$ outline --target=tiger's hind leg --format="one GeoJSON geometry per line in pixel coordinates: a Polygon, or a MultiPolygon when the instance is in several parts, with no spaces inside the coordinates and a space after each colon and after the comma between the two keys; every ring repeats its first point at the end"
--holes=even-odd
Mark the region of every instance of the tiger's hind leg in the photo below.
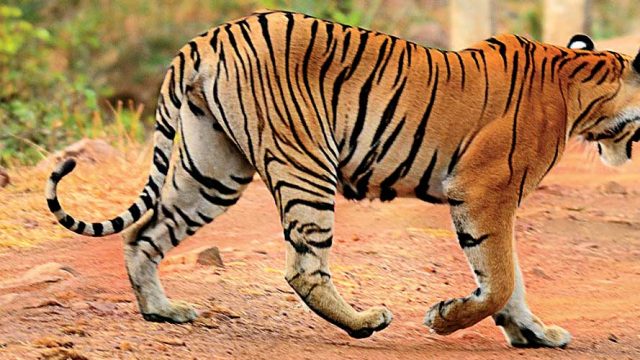
{"type": "Polygon", "coordinates": [[[353,338],[364,338],[387,327],[393,318],[391,312],[383,307],[375,307],[359,313],[343,299],[334,287],[328,264],[328,258],[333,238],[334,208],[334,190],[315,188],[311,186],[297,186],[284,179],[274,179],[274,183],[279,184],[274,194],[278,206],[281,212],[287,251],[286,256],[286,280],[305,303],[319,316],[344,330],[353,338]]]}
{"type": "Polygon", "coordinates": [[[515,273],[515,288],[513,293],[506,306],[492,317],[497,325],[500,326],[510,344],[515,347],[564,347],[571,341],[571,335],[567,331],[560,327],[552,325],[548,327],[530,311],[525,299],[525,287],[521,271],[517,259],[514,253],[515,273]]]}
{"type": "Polygon", "coordinates": [[[203,225],[210,222],[236,203],[244,189],[251,180],[255,170],[222,131],[214,128],[210,118],[203,116],[196,116],[190,109],[183,106],[180,113],[181,119],[180,158],[173,163],[173,177],[168,179],[159,202],[153,214],[137,224],[125,234],[125,257],[127,271],[143,317],[149,321],[177,323],[187,322],[195,319],[196,313],[191,307],[183,303],[169,301],[158,278],[157,267],[168,251],[178,245],[182,239],[193,234],[203,225]]]}

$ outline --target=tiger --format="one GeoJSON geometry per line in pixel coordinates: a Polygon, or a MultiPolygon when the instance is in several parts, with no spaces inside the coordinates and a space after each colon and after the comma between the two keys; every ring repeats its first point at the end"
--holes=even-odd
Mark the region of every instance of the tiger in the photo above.
{"type": "Polygon", "coordinates": [[[45,194],[49,208],[61,225],[78,234],[97,237],[123,232],[126,270],[142,316],[146,321],[176,323],[192,322],[198,314],[189,304],[168,299],[158,278],[157,267],[169,250],[233,206],[257,173],[272,194],[280,216],[286,250],[285,279],[310,310],[355,338],[366,338],[390,325],[393,314],[384,306],[357,311],[335,290],[328,261],[333,235],[335,199],[338,193],[349,199],[390,201],[399,197],[412,197],[431,203],[448,205],[459,244],[468,261],[478,288],[467,296],[438,302],[427,311],[423,323],[435,334],[445,335],[473,325],[490,315],[513,347],[565,347],[572,336],[562,327],[546,324],[531,312],[526,300],[524,281],[515,250],[514,217],[522,202],[558,162],[572,137],[596,144],[602,161],[615,167],[631,160],[632,143],[640,140],[640,53],[635,58],[610,51],[597,51],[589,36],[577,34],[566,47],[537,42],[518,35],[498,35],[457,52],[424,47],[389,35],[292,12],[268,10],[209,29],[184,45],[172,61],[161,85],[155,116],[154,145],[148,181],[132,206],[111,220],[93,223],[77,220],[62,209],[57,197],[57,184],[76,167],[73,158],[60,162],[48,178],[45,194]]]}

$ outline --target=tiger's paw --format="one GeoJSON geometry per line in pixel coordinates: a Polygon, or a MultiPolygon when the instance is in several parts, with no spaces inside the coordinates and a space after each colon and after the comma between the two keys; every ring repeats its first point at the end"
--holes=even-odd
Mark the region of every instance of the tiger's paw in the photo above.
{"type": "Polygon", "coordinates": [[[547,326],[542,323],[537,317],[533,316],[530,320],[520,323],[509,317],[499,314],[493,317],[497,325],[501,326],[506,337],[511,346],[519,348],[538,348],[542,347],[557,348],[564,348],[571,342],[571,336],[568,331],[558,326],[553,325],[547,326]]]}
{"type": "Polygon", "coordinates": [[[168,307],[156,312],[141,314],[146,321],[155,322],[163,322],[175,324],[178,324],[190,322],[196,319],[198,315],[194,309],[186,303],[177,301],[172,303],[168,307]]]}
{"type": "Polygon", "coordinates": [[[457,323],[446,319],[452,308],[452,304],[461,301],[459,298],[446,301],[442,301],[430,308],[427,313],[424,319],[424,324],[434,333],[441,335],[448,335],[464,327],[457,323]]]}
{"type": "Polygon", "coordinates": [[[365,338],[370,336],[375,332],[385,329],[391,322],[393,318],[392,313],[387,309],[383,307],[374,307],[358,314],[360,326],[360,329],[348,331],[348,333],[351,337],[359,339],[365,338]]]}

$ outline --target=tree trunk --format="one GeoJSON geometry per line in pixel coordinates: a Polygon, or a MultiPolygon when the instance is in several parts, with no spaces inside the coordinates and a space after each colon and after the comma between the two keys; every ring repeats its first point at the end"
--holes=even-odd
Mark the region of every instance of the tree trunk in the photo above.
{"type": "Polygon", "coordinates": [[[586,32],[588,20],[587,15],[588,0],[544,0],[543,40],[547,42],[558,45],[566,46],[573,35],[586,32]]]}
{"type": "Polygon", "coordinates": [[[450,24],[450,49],[459,50],[470,46],[474,43],[488,38],[492,35],[493,26],[491,8],[491,0],[449,0],[450,24]]]}

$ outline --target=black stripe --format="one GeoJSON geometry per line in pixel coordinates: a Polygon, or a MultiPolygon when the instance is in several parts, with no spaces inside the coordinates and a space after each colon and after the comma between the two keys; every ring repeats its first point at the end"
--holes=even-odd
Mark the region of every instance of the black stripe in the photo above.
{"type": "Polygon", "coordinates": [[[161,258],[164,258],[164,254],[160,248],[155,243],[151,238],[144,236],[139,238],[138,238],[135,243],[137,244],[139,242],[144,242],[148,243],[161,258]]]}
{"type": "Polygon", "coordinates": [[[507,69],[507,62],[506,49],[506,45],[498,40],[494,38],[492,38],[486,41],[490,43],[490,44],[494,44],[498,46],[499,48],[499,52],[503,60],[504,68],[505,72],[507,69]]]}
{"type": "Polygon", "coordinates": [[[461,141],[455,150],[452,155],[448,166],[447,175],[451,174],[458,162],[461,154],[461,149],[462,143],[461,141]]]}
{"type": "Polygon", "coordinates": [[[140,218],[140,210],[137,204],[133,203],[129,208],[128,211],[131,215],[134,221],[135,221],[140,218]]]}
{"type": "Polygon", "coordinates": [[[179,245],[179,241],[175,234],[175,232],[172,226],[171,227],[168,223],[164,223],[166,228],[171,242],[174,247],[179,245]]]}
{"type": "Polygon", "coordinates": [[[325,240],[317,242],[308,240],[305,242],[309,245],[318,248],[328,248],[332,246],[332,244],[333,236],[331,236],[325,240]]]}
{"type": "Polygon", "coordinates": [[[175,67],[172,65],[170,68],[171,75],[169,83],[169,97],[175,108],[179,109],[181,106],[181,102],[178,98],[175,93],[175,67]]]}
{"type": "Polygon", "coordinates": [[[190,101],[192,100],[188,100],[187,102],[190,110],[193,114],[199,117],[201,117],[205,115],[204,111],[197,106],[190,101]]]}
{"type": "Polygon", "coordinates": [[[334,203],[319,202],[301,199],[294,199],[287,202],[284,210],[284,214],[289,213],[290,209],[298,205],[300,205],[312,208],[316,210],[323,211],[334,211],[334,203]]]}
{"type": "Polygon", "coordinates": [[[402,130],[405,123],[406,117],[403,117],[391,134],[384,143],[376,161],[377,162],[379,162],[383,160],[388,151],[394,143],[396,138],[399,134],[401,130],[402,130]]]}
{"type": "Polygon", "coordinates": [[[213,218],[201,213],[202,212],[197,212],[197,214],[203,222],[207,223],[211,223],[214,219],[213,218]]]}
{"type": "Polygon", "coordinates": [[[230,178],[237,183],[243,185],[248,184],[253,181],[253,176],[246,177],[242,177],[233,175],[230,175],[230,178]]]}
{"type": "Polygon", "coordinates": [[[210,195],[206,193],[203,189],[200,189],[199,192],[204,198],[204,199],[213,204],[216,205],[224,207],[228,207],[234,205],[240,199],[238,198],[225,199],[214,195],[210,195]]]}
{"type": "Polygon", "coordinates": [[[487,234],[483,235],[478,238],[475,238],[470,234],[462,232],[457,232],[457,235],[461,248],[466,249],[464,248],[474,247],[479,245],[485,240],[490,236],[487,234]]]}
{"type": "Polygon", "coordinates": [[[185,57],[184,55],[181,51],[178,55],[178,56],[180,60],[180,77],[179,81],[180,87],[180,91],[184,93],[185,89],[184,84],[185,62],[185,57]]]}
{"type": "Polygon", "coordinates": [[[600,60],[592,69],[592,70],[589,76],[583,80],[583,84],[584,83],[588,82],[592,80],[606,64],[606,60],[600,60]]]}
{"type": "Polygon", "coordinates": [[[510,88],[509,93],[507,100],[503,116],[504,115],[506,115],[511,105],[513,95],[515,90],[515,86],[518,78],[518,72],[519,70],[518,65],[519,53],[517,50],[514,54],[513,63],[513,68],[512,72],[510,88]]]}
{"type": "Polygon", "coordinates": [[[436,101],[436,94],[438,93],[439,75],[439,68],[436,64],[435,71],[435,77],[430,99],[422,118],[418,126],[414,135],[414,139],[409,153],[406,159],[395,169],[393,173],[386,178],[381,184],[381,188],[391,188],[394,183],[401,178],[407,175],[413,163],[422,144],[430,116],[436,101]]]}
{"type": "Polygon", "coordinates": [[[548,174],[555,165],[557,161],[559,155],[560,139],[559,137],[557,140],[556,148],[555,146],[555,152],[552,160],[547,169],[542,177],[543,179],[548,174]]]}
{"type": "Polygon", "coordinates": [[[526,186],[526,179],[528,171],[528,168],[529,167],[525,168],[522,179],[520,185],[519,189],[518,206],[520,206],[522,200],[525,184],[526,186]]]}
{"type": "Polygon", "coordinates": [[[174,209],[182,219],[188,227],[194,228],[198,228],[202,226],[203,225],[199,223],[190,218],[183,210],[176,206],[173,206],[174,209]]]}
{"type": "Polygon", "coordinates": [[[63,219],[59,220],[59,223],[66,228],[70,229],[75,222],[71,216],[67,215],[65,215],[63,219]]]}
{"type": "Polygon", "coordinates": [[[47,204],[50,211],[55,213],[56,212],[62,209],[61,208],[59,201],[55,198],[53,199],[47,199],[47,204]]]}
{"type": "Polygon", "coordinates": [[[588,64],[589,63],[584,62],[582,63],[574,69],[574,70],[569,76],[570,79],[572,79],[584,69],[588,64]]]}
{"type": "Polygon", "coordinates": [[[117,233],[123,230],[124,226],[124,220],[120,217],[116,217],[110,221],[114,232],[117,233]]]}
{"type": "Polygon", "coordinates": [[[192,61],[194,61],[194,67],[195,71],[199,71],[200,61],[200,55],[198,50],[197,45],[194,41],[190,41],[189,44],[191,48],[190,56],[191,56],[192,61]]]}
{"type": "Polygon", "coordinates": [[[421,178],[418,185],[415,190],[416,197],[424,201],[431,202],[432,196],[428,195],[429,185],[430,180],[434,169],[437,162],[438,154],[438,150],[436,149],[433,154],[429,164],[426,169],[421,178]]]}
{"type": "Polygon", "coordinates": [[[93,223],[92,226],[94,235],[97,236],[101,236],[103,232],[103,225],[100,223],[93,223]]]}
{"type": "Polygon", "coordinates": [[[464,91],[466,80],[466,72],[464,63],[460,54],[461,53],[455,52],[454,53],[454,54],[457,58],[459,62],[461,74],[461,87],[464,91]]]}

